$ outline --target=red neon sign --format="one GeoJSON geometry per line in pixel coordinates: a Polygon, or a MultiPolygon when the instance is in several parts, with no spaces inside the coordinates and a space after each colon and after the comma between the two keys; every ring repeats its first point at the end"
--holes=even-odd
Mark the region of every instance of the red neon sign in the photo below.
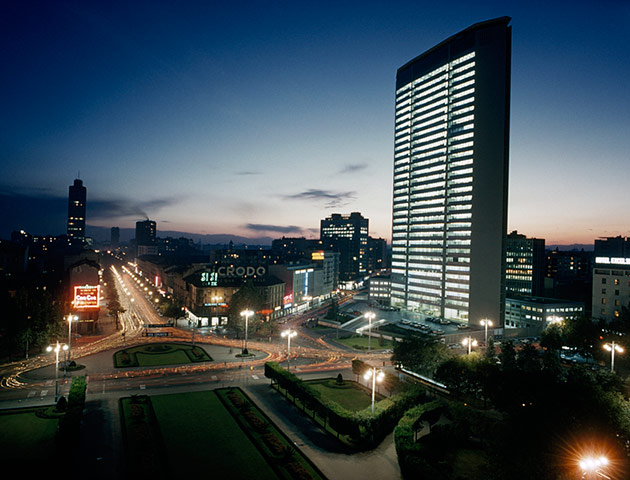
{"type": "Polygon", "coordinates": [[[74,286],[74,299],[73,303],[75,309],[100,308],[100,286],[92,286],[87,285],[83,286],[74,286]]]}

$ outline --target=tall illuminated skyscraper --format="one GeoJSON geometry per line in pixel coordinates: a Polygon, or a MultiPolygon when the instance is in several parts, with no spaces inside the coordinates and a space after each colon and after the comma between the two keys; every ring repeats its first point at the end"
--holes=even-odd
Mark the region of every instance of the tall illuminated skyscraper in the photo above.
{"type": "Polygon", "coordinates": [[[69,187],[68,205],[67,234],[70,240],[74,239],[84,241],[85,237],[86,205],[86,189],[81,179],[75,179],[74,184],[69,187]]]}
{"type": "Polygon", "coordinates": [[[509,16],[476,24],[442,42],[398,69],[396,83],[392,256],[392,304],[406,309],[478,325],[483,318],[491,319],[495,325],[503,325],[505,289],[504,239],[507,228],[511,32],[509,16]]]}

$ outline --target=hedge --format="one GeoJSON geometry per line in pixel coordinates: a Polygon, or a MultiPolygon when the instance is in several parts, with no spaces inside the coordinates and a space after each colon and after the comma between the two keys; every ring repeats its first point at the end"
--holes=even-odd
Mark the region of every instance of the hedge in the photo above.
{"type": "Polygon", "coordinates": [[[309,409],[323,420],[324,426],[329,425],[338,435],[348,436],[351,442],[358,448],[374,448],[386,435],[392,431],[406,410],[426,398],[425,390],[420,387],[412,386],[405,391],[381,400],[375,404],[375,410],[373,414],[370,407],[358,412],[352,412],[344,408],[335,402],[322,398],[320,393],[312,388],[305,382],[281,367],[275,362],[266,362],[265,367],[265,376],[293,397],[293,402],[300,401],[303,407],[309,409]]]}
{"type": "Polygon", "coordinates": [[[60,418],[59,423],[58,430],[55,441],[57,447],[61,452],[68,446],[79,443],[80,437],[80,426],[84,408],[87,384],[85,376],[78,376],[73,378],[69,392],[67,406],[65,414],[60,418]]]}

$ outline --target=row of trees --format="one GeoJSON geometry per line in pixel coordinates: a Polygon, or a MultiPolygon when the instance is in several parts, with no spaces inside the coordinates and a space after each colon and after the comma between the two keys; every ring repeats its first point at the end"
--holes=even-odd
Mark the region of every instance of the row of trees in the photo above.
{"type": "Polygon", "coordinates": [[[28,352],[34,349],[40,353],[48,344],[52,338],[59,336],[63,333],[63,319],[64,305],[60,296],[44,288],[32,288],[24,287],[13,291],[3,292],[4,296],[2,303],[2,323],[0,323],[0,347],[2,352],[1,356],[12,360],[16,357],[28,357],[28,352]]]}
{"type": "Polygon", "coordinates": [[[574,347],[585,353],[591,352],[593,347],[602,343],[602,331],[589,320],[579,319],[569,322],[562,327],[552,326],[541,337],[542,351],[529,344],[516,349],[512,342],[504,342],[498,352],[491,340],[484,353],[474,352],[470,355],[456,356],[430,339],[408,339],[394,347],[394,360],[421,373],[431,376],[448,386],[453,398],[462,404],[473,405],[484,411],[492,410],[500,413],[502,419],[491,427],[493,432],[485,447],[492,467],[485,478],[525,478],[558,479],[567,474],[570,465],[577,465],[579,454],[595,443],[615,460],[616,478],[627,478],[630,452],[630,403],[627,399],[628,387],[621,378],[605,369],[594,370],[590,367],[561,365],[559,352],[563,344],[574,347]]]}

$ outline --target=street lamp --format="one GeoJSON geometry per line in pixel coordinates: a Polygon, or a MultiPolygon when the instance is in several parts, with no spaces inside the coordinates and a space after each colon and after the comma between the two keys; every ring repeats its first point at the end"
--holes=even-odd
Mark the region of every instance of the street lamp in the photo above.
{"type": "Polygon", "coordinates": [[[619,353],[623,353],[624,349],[618,344],[613,341],[609,344],[604,344],[604,348],[609,351],[611,352],[611,372],[614,372],[615,350],[619,353]]]}
{"type": "Polygon", "coordinates": [[[379,370],[375,367],[370,367],[368,371],[364,375],[364,379],[367,380],[372,379],[372,386],[371,409],[371,413],[374,414],[375,394],[376,382],[380,382],[384,379],[384,374],[382,370],[379,370]]]}
{"type": "Polygon", "coordinates": [[[243,353],[247,352],[248,329],[248,323],[249,317],[253,315],[255,313],[254,312],[248,309],[245,310],[241,312],[241,316],[245,316],[245,340],[243,353]]]}
{"type": "Polygon", "coordinates": [[[479,322],[485,327],[485,343],[487,346],[488,338],[488,326],[492,326],[493,324],[491,320],[487,319],[483,319],[479,322]]]}
{"type": "Polygon", "coordinates": [[[66,364],[70,361],[71,355],[71,330],[72,322],[74,321],[78,321],[79,317],[76,315],[69,314],[67,318],[68,320],[68,324],[69,328],[68,333],[68,345],[67,352],[68,350],[66,364]]]}
{"type": "Polygon", "coordinates": [[[291,338],[297,336],[297,332],[295,330],[289,329],[288,330],[284,330],[281,334],[282,337],[286,337],[287,338],[288,346],[287,370],[290,371],[290,352],[291,338]]]}
{"type": "Polygon", "coordinates": [[[478,344],[477,340],[472,338],[473,337],[469,336],[462,341],[462,345],[467,346],[468,346],[468,354],[471,354],[471,350],[474,345],[475,348],[478,344]]]}
{"type": "Polygon", "coordinates": [[[364,317],[368,319],[368,352],[370,352],[371,348],[371,324],[376,315],[374,312],[365,312],[364,317]]]}
{"type": "Polygon", "coordinates": [[[68,351],[68,345],[64,344],[60,344],[58,340],[55,345],[50,345],[46,348],[48,352],[54,351],[56,356],[55,365],[55,403],[58,399],[58,376],[59,354],[61,350],[68,351]]]}
{"type": "Polygon", "coordinates": [[[609,464],[608,458],[604,456],[600,456],[598,457],[586,457],[579,461],[579,465],[583,472],[583,479],[595,478],[599,477],[601,478],[612,479],[600,470],[605,467],[609,464]]]}

